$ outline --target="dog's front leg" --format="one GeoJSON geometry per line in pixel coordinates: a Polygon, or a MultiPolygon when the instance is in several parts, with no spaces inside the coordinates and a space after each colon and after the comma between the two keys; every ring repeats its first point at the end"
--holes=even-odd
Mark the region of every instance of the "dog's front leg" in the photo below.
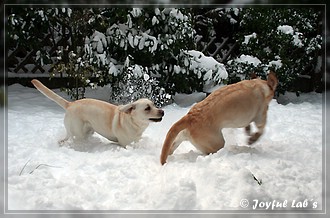
{"type": "MultiPolygon", "coordinates": [[[[261,113],[263,114],[259,115],[255,121],[256,126],[258,129],[258,131],[256,133],[252,134],[251,133],[249,134],[250,136],[248,143],[250,145],[256,142],[260,137],[263,134],[266,123],[267,115],[267,108],[261,113]]],[[[250,132],[251,131],[250,127],[251,129],[250,125],[245,128],[246,132],[250,132]]]]}
{"type": "Polygon", "coordinates": [[[251,126],[249,123],[249,125],[245,127],[245,131],[248,136],[251,136],[251,126]]]}
{"type": "Polygon", "coordinates": [[[70,136],[68,133],[65,138],[61,140],[58,141],[59,146],[63,146],[66,141],[70,138],[70,136]]]}
{"type": "Polygon", "coordinates": [[[264,133],[259,131],[255,133],[249,138],[248,144],[250,145],[256,142],[260,137],[260,136],[264,133]]]}

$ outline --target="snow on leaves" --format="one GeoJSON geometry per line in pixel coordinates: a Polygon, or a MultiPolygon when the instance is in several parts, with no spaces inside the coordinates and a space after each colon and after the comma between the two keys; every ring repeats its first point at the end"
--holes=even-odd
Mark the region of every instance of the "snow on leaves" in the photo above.
{"type": "Polygon", "coordinates": [[[279,94],[284,94],[286,90],[293,88],[294,83],[299,76],[311,74],[318,71],[319,61],[322,39],[320,30],[321,28],[321,15],[320,11],[311,8],[291,9],[277,9],[269,11],[270,9],[249,8],[241,11],[241,15],[240,27],[242,31],[238,33],[240,46],[240,57],[231,60],[227,62],[226,66],[229,73],[229,80],[232,82],[243,79],[248,79],[250,74],[254,72],[260,76],[265,78],[267,70],[275,70],[280,81],[277,90],[279,94]],[[244,61],[242,57],[248,57],[248,61],[244,61]]]}
{"type": "Polygon", "coordinates": [[[299,38],[303,37],[303,34],[299,32],[295,32],[291,26],[287,25],[282,25],[277,27],[277,31],[279,34],[282,33],[286,34],[291,35],[293,36],[292,40],[294,45],[300,47],[301,47],[305,44],[303,44],[301,39],[299,38]]]}
{"type": "Polygon", "coordinates": [[[189,69],[194,71],[198,74],[199,79],[204,73],[203,80],[207,82],[207,83],[212,82],[220,83],[222,80],[227,78],[228,74],[226,70],[224,65],[216,61],[214,58],[205,56],[202,52],[192,50],[185,52],[190,55],[191,59],[189,67],[189,69]]]}
{"type": "MultiPolygon", "coordinates": [[[[113,76],[114,81],[113,86],[113,90],[123,89],[112,93],[122,93],[130,89],[128,95],[132,95],[136,89],[136,84],[139,91],[147,95],[142,97],[148,97],[151,93],[147,91],[153,86],[160,81],[167,80],[164,85],[173,88],[180,92],[180,88],[182,81],[182,75],[194,75],[190,80],[195,83],[193,78],[204,81],[207,83],[219,83],[228,76],[224,65],[217,62],[212,58],[207,58],[203,54],[193,50],[195,33],[192,24],[191,15],[184,9],[167,8],[163,9],[156,8],[152,9],[133,8],[128,10],[125,16],[127,19],[120,22],[115,22],[110,25],[102,32],[94,30],[92,37],[86,36],[85,43],[85,51],[90,55],[90,60],[97,64],[97,66],[106,68],[108,75],[113,76]],[[125,87],[124,83],[131,83],[130,87],[125,87]],[[141,91],[141,87],[146,88],[146,92],[141,91]],[[149,85],[140,85],[143,83],[149,82],[149,85]],[[173,76],[168,81],[169,75],[173,76]]],[[[190,88],[183,85],[186,90],[194,91],[194,84],[192,83],[190,88]]],[[[153,87],[165,93],[166,87],[153,87]]],[[[119,101],[127,101],[124,99],[116,99],[119,101]]],[[[117,96],[113,94],[114,99],[119,97],[117,96]]],[[[166,99],[169,95],[164,95],[166,99]]]]}

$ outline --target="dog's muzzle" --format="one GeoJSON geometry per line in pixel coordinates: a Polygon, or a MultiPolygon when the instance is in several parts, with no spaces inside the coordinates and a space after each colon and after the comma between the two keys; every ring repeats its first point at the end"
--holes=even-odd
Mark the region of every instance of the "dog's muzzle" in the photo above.
{"type": "Polygon", "coordinates": [[[162,117],[164,116],[164,111],[160,109],[158,111],[158,115],[161,117],[155,118],[149,118],[149,120],[154,122],[158,122],[162,121],[162,117]]]}
{"type": "Polygon", "coordinates": [[[149,120],[154,122],[158,122],[162,121],[162,118],[150,118],[149,120]]]}

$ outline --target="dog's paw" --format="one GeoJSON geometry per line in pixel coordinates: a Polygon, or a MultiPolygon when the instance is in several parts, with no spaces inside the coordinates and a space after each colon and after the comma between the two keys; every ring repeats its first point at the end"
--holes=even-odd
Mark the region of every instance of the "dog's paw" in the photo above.
{"type": "Polygon", "coordinates": [[[58,143],[60,147],[64,146],[64,145],[68,140],[66,137],[65,139],[59,140],[58,143]]]}
{"type": "Polygon", "coordinates": [[[248,145],[251,145],[257,141],[261,135],[262,134],[258,132],[254,134],[249,138],[248,143],[248,145]]]}
{"type": "Polygon", "coordinates": [[[249,125],[245,127],[245,133],[250,136],[251,136],[251,126],[249,125]]]}
{"type": "Polygon", "coordinates": [[[65,141],[66,140],[59,140],[58,143],[59,146],[62,147],[64,145],[65,141]]]}

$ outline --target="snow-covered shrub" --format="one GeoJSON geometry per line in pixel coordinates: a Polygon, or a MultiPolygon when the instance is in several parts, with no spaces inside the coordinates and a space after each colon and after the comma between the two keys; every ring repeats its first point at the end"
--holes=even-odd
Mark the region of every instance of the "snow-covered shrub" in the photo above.
{"type": "Polygon", "coordinates": [[[235,72],[230,74],[228,80],[232,83],[238,82],[242,80],[250,79],[251,73],[255,73],[260,76],[263,77],[265,76],[265,71],[266,73],[267,67],[265,70],[265,67],[258,58],[248,55],[241,55],[241,56],[229,61],[228,60],[227,67],[228,72],[235,72]]]}
{"type": "Polygon", "coordinates": [[[229,61],[226,65],[229,74],[229,78],[235,80],[240,77],[247,78],[253,72],[264,77],[267,70],[271,69],[275,71],[279,80],[278,92],[283,93],[288,90],[292,89],[294,83],[299,76],[303,75],[311,77],[320,72],[320,61],[322,40],[321,33],[321,12],[314,8],[243,8],[241,14],[240,30],[237,36],[240,46],[240,54],[246,56],[252,56],[256,58],[261,62],[257,65],[247,65],[246,62],[241,60],[242,56],[236,59],[229,61]]]}
{"type": "MultiPolygon", "coordinates": [[[[193,42],[194,30],[191,25],[191,18],[187,9],[180,9],[168,8],[162,9],[132,8],[123,13],[126,19],[110,24],[103,35],[99,34],[91,39],[92,43],[98,43],[92,48],[93,54],[98,61],[97,64],[103,66],[109,66],[109,74],[116,80],[124,78],[125,69],[117,65],[123,65],[128,55],[133,58],[134,63],[155,74],[154,78],[158,80],[161,86],[165,88],[167,92],[172,94],[176,91],[191,91],[185,88],[184,84],[188,85],[191,90],[196,84],[195,80],[184,82],[182,80],[182,75],[184,75],[185,71],[174,72],[174,65],[180,66],[180,69],[184,68],[180,60],[185,50],[193,46],[193,42]]],[[[117,82],[112,85],[117,85],[117,82]]]]}
{"type": "MultiPolygon", "coordinates": [[[[201,67],[201,63],[195,64],[202,61],[196,55],[192,55],[192,51],[194,44],[195,31],[192,26],[192,19],[188,9],[180,9],[170,8],[160,9],[134,8],[132,9],[120,10],[125,19],[119,20],[113,23],[110,22],[108,27],[103,30],[103,32],[97,31],[90,37],[86,37],[85,46],[86,55],[88,54],[92,63],[99,68],[102,67],[106,69],[102,72],[103,76],[107,74],[110,79],[114,89],[119,91],[112,93],[121,93],[119,90],[127,91],[125,84],[128,77],[134,80],[142,77],[134,75],[124,75],[132,72],[133,66],[123,67],[128,57],[134,61],[134,66],[138,66],[154,80],[153,84],[157,84],[164,93],[173,94],[176,92],[190,93],[194,91],[202,91],[205,83],[210,81],[219,82],[227,76],[224,67],[219,63],[215,63],[211,66],[201,67]]],[[[141,93],[146,93],[142,89],[144,86],[137,87],[141,93]]],[[[111,13],[118,13],[111,10],[111,13]]],[[[112,98],[117,96],[113,94],[112,98]]],[[[164,102],[161,98],[159,101],[164,102]]]]}
{"type": "MultiPolygon", "coordinates": [[[[136,71],[134,66],[139,66],[145,74],[150,76],[149,80],[141,80],[152,84],[154,90],[159,90],[163,93],[173,94],[177,92],[190,93],[196,91],[203,91],[205,84],[218,83],[226,77],[226,71],[222,65],[213,59],[208,65],[203,62],[208,59],[201,53],[195,52],[195,42],[196,32],[193,27],[192,9],[178,8],[63,8],[31,9],[14,9],[9,16],[11,43],[18,44],[15,40],[22,44],[35,45],[38,49],[36,59],[43,65],[49,59],[53,62],[51,76],[58,74],[68,77],[68,84],[70,88],[65,90],[74,98],[83,98],[85,87],[89,85],[93,88],[110,83],[113,90],[123,90],[116,93],[123,93],[129,89],[124,85],[129,76],[129,80],[140,79],[144,77],[129,74],[136,71]],[[46,36],[50,39],[49,43],[57,46],[57,51],[39,42],[46,36]],[[124,65],[128,56],[132,60],[131,65],[124,65]],[[40,34],[37,27],[48,27],[40,29],[40,34]]],[[[135,81],[141,93],[148,93],[149,86],[141,86],[135,81]]],[[[164,102],[160,93],[159,102],[164,102]]],[[[132,88],[133,83],[126,86],[132,88]]],[[[114,99],[119,96],[111,95],[114,99]]]]}
{"type": "MultiPolygon", "coordinates": [[[[33,8],[27,9],[16,8],[10,10],[8,18],[10,42],[10,48],[26,44],[28,49],[39,48],[35,58],[43,65],[47,60],[53,63],[51,67],[51,76],[59,75],[67,77],[70,88],[65,90],[74,98],[83,98],[85,87],[89,86],[94,87],[110,84],[115,94],[124,93],[135,84],[141,93],[149,94],[150,85],[153,90],[160,90],[160,94],[153,96],[160,96],[159,102],[164,102],[161,96],[167,96],[176,93],[190,93],[196,91],[203,91],[204,85],[212,83],[219,83],[227,74],[222,64],[216,63],[206,66],[203,62],[207,58],[201,53],[196,56],[196,32],[194,28],[192,9],[182,8],[33,8]],[[144,75],[149,75],[149,79],[145,81],[145,77],[133,73],[139,67],[144,75]],[[137,80],[150,84],[141,86],[137,80]],[[130,65],[125,64],[128,56],[131,61],[130,65]],[[125,86],[128,79],[133,83],[125,86]],[[46,37],[47,41],[42,41],[46,37]],[[55,46],[54,50],[51,46],[55,46]]],[[[114,94],[109,98],[119,98],[114,94]]]]}
{"type": "Polygon", "coordinates": [[[184,52],[190,56],[186,59],[188,64],[189,71],[193,71],[193,74],[197,75],[197,78],[202,81],[203,86],[211,84],[219,84],[225,79],[227,79],[228,75],[226,69],[224,65],[216,61],[214,58],[206,56],[201,52],[193,50],[189,50],[189,51],[184,52]]]}
{"type": "MultiPolygon", "coordinates": [[[[95,68],[90,60],[95,58],[84,52],[84,40],[86,35],[92,35],[94,26],[87,21],[93,17],[97,17],[93,10],[82,8],[35,8],[13,7],[8,9],[8,26],[9,36],[8,40],[10,49],[20,48],[32,54],[37,63],[42,67],[46,65],[51,65],[49,73],[51,78],[59,74],[68,78],[68,84],[69,88],[64,88],[73,99],[84,98],[85,87],[89,85],[95,87],[90,79],[99,75],[102,68],[95,68]]],[[[98,77],[98,83],[106,83],[107,77],[98,77]]]]}

